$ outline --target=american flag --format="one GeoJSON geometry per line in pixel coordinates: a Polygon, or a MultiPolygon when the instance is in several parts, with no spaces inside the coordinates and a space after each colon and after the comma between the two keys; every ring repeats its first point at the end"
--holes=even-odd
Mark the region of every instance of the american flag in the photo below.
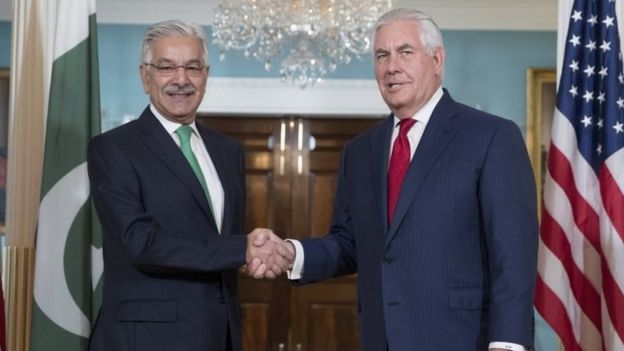
{"type": "Polygon", "coordinates": [[[624,350],[624,101],[622,59],[615,9],[615,0],[575,0],[570,16],[553,123],[546,176],[544,182],[544,206],[540,234],[540,246],[535,307],[560,337],[565,350],[624,350]]]}

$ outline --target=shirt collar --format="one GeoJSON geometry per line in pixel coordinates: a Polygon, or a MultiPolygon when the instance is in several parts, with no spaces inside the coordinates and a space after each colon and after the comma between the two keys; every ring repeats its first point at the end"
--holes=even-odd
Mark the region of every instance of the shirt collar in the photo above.
{"type": "MultiPolygon", "coordinates": [[[[172,121],[166,118],[150,103],[150,110],[165,129],[169,135],[173,135],[175,132],[182,124],[172,121]]],[[[196,135],[199,136],[199,133],[197,129],[195,121],[188,125],[191,127],[196,135]]]]}
{"type": "MultiPolygon", "coordinates": [[[[418,111],[417,111],[415,115],[410,117],[422,123],[426,126],[432,114],[434,109],[443,96],[443,90],[441,86],[440,86],[423,107],[418,111]]],[[[394,116],[394,126],[396,127],[400,121],[399,117],[394,116]]]]}

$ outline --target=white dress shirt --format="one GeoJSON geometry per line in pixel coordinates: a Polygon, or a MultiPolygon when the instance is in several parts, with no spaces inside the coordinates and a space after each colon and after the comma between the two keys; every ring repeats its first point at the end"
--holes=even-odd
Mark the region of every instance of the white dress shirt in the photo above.
{"type": "MultiPolygon", "coordinates": [[[[443,96],[443,91],[441,86],[432,96],[428,102],[413,116],[411,118],[416,120],[416,122],[408,132],[407,136],[410,146],[410,160],[412,159],[416,149],[418,146],[426,127],[435,107],[443,96]]],[[[394,126],[392,134],[389,152],[389,159],[393,149],[394,143],[399,134],[400,129],[399,126],[400,119],[394,115],[394,126]]]]}
{"type": "MultiPolygon", "coordinates": [[[[215,167],[209,154],[197,129],[195,122],[190,125],[193,131],[190,140],[191,149],[197,159],[210,194],[211,206],[218,231],[221,232],[222,227],[224,204],[224,193],[222,185],[215,167]]],[[[168,120],[158,112],[154,106],[150,104],[151,111],[172,138],[178,147],[180,147],[180,142],[179,138],[175,132],[182,124],[168,120]]]]}

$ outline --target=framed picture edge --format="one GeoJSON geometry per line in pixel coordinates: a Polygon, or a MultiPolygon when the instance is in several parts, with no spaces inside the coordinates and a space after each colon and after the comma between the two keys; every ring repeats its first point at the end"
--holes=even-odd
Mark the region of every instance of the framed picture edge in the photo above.
{"type": "MultiPolygon", "coordinates": [[[[532,165],[536,183],[537,196],[538,202],[537,206],[539,215],[541,220],[542,192],[542,186],[543,182],[542,177],[543,171],[542,166],[544,163],[541,146],[542,140],[542,127],[546,116],[542,116],[543,104],[544,106],[543,95],[546,84],[556,84],[556,70],[553,68],[528,68],[526,74],[527,89],[526,94],[527,104],[526,109],[527,113],[525,141],[532,165]]],[[[553,118],[550,115],[549,119],[553,118]]]]}
{"type": "MultiPolygon", "coordinates": [[[[10,69],[7,67],[0,67],[0,80],[5,80],[6,78],[7,82],[10,78],[10,69]]],[[[4,235],[5,231],[5,225],[4,221],[0,221],[0,235],[4,235]]],[[[1,106],[0,106],[0,108],[5,108],[1,106]]],[[[8,111],[8,106],[7,109],[8,111]]]]}

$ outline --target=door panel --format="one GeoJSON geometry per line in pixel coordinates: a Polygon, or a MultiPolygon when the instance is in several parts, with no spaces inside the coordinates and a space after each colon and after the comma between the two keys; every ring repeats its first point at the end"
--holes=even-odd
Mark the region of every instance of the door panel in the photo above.
{"type": "MultiPolygon", "coordinates": [[[[197,119],[200,123],[235,138],[243,144],[245,150],[246,166],[246,200],[245,229],[247,234],[257,227],[273,228],[275,224],[273,213],[279,201],[278,195],[275,191],[276,185],[274,151],[270,148],[269,141],[274,135],[276,128],[280,121],[276,119],[227,118],[203,118],[197,119]]],[[[242,311],[243,350],[248,351],[260,351],[273,350],[273,332],[281,332],[282,336],[276,336],[280,339],[285,339],[288,331],[288,322],[279,323],[280,317],[273,314],[275,307],[273,301],[277,301],[276,297],[284,295],[275,291],[274,283],[267,280],[255,280],[242,275],[239,280],[242,311]]]]}
{"type": "MultiPolygon", "coordinates": [[[[327,233],[331,221],[336,190],[336,178],[343,146],[347,141],[375,124],[378,120],[364,119],[309,119],[299,121],[305,125],[304,137],[313,138],[315,147],[311,148],[309,143],[304,143],[304,172],[296,176],[293,183],[294,193],[299,194],[299,199],[293,202],[293,232],[298,238],[319,237],[327,233]]],[[[357,303],[355,282],[355,276],[348,276],[293,289],[292,298],[292,343],[295,347],[300,344],[302,350],[337,350],[342,351],[359,350],[357,327],[357,303]]]]}
{"type": "Polygon", "coordinates": [[[311,208],[309,212],[309,216],[310,224],[308,234],[309,237],[319,237],[325,234],[331,223],[332,216],[332,212],[330,209],[334,207],[332,205],[329,210],[326,204],[333,204],[335,196],[336,184],[336,175],[333,173],[318,173],[310,175],[310,183],[311,193],[310,198],[311,208]]]}
{"type": "MultiPolygon", "coordinates": [[[[246,152],[247,186],[246,232],[258,227],[272,228],[280,237],[300,239],[323,236],[330,226],[334,199],[336,191],[336,177],[342,148],[347,141],[379,121],[375,119],[297,118],[277,118],[219,117],[200,117],[199,122],[242,141],[246,152]]],[[[335,279],[294,289],[284,276],[272,281],[266,280],[258,281],[240,275],[240,289],[243,312],[243,346],[246,351],[260,350],[299,351],[346,351],[359,349],[357,326],[355,275],[335,279]]]]}
{"type": "Polygon", "coordinates": [[[293,314],[296,314],[301,322],[292,321],[294,351],[300,344],[302,350],[339,351],[359,350],[357,319],[357,311],[354,305],[356,298],[353,280],[343,278],[320,284],[314,284],[293,289],[293,300],[297,302],[293,307],[293,314]],[[297,334],[305,336],[301,339],[297,339],[297,334]]]}

